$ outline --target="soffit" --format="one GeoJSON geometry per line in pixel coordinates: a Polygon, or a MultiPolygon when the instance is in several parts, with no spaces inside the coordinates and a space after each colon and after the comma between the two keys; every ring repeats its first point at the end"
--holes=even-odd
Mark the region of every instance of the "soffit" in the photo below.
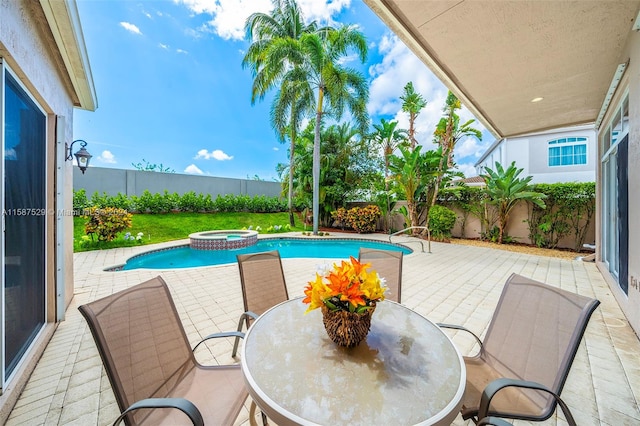
{"type": "Polygon", "coordinates": [[[75,0],[62,1],[56,0],[40,0],[41,6],[72,85],[74,93],[74,106],[87,110],[94,111],[97,107],[97,99],[92,75],[75,0]]]}
{"type": "Polygon", "coordinates": [[[629,60],[622,57],[624,46],[640,6],[640,1],[514,1],[452,0],[420,1],[394,0],[364,0],[371,8],[430,68],[463,102],[497,138],[506,137],[560,127],[595,122],[618,64],[629,60]],[[544,98],[541,102],[530,103],[536,97],[544,98]]]}

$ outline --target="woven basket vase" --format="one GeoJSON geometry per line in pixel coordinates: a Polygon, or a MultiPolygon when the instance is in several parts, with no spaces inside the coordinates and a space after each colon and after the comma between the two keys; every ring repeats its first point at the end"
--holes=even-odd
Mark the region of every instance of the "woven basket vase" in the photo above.
{"type": "Polygon", "coordinates": [[[327,333],[331,340],[339,346],[348,347],[354,347],[367,337],[370,327],[372,315],[375,309],[375,305],[361,314],[338,310],[339,311],[332,311],[322,304],[321,308],[323,317],[323,323],[327,333]]]}

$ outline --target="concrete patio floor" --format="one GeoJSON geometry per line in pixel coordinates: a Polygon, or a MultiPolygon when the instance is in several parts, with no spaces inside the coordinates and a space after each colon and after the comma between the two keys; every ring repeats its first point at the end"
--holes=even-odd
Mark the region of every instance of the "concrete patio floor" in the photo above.
{"type": "MultiPolygon", "coordinates": [[[[640,342],[630,327],[594,263],[570,261],[469,246],[432,243],[432,253],[420,253],[420,244],[412,243],[414,252],[404,257],[402,303],[433,321],[462,324],[480,335],[484,334],[505,280],[513,272],[600,300],[601,304],[592,317],[562,394],[579,425],[640,425],[640,394],[640,342]]],[[[109,425],[118,416],[118,408],[89,330],[77,309],[79,305],[110,294],[161,274],[169,285],[191,343],[210,333],[235,329],[243,305],[237,265],[160,271],[145,270],[105,272],[104,268],[122,263],[133,254],[160,247],[156,245],[80,253],[74,254],[75,296],[66,313],[66,320],[61,322],[8,420],[7,425],[109,425]]],[[[338,259],[282,259],[290,297],[301,296],[307,281],[312,279],[317,265],[338,259]]],[[[236,363],[230,356],[232,340],[224,341],[198,351],[198,359],[203,362],[236,363]]],[[[462,354],[472,353],[475,344],[468,337],[452,333],[452,338],[462,354]]],[[[248,425],[248,401],[236,421],[237,425],[248,425]]],[[[557,414],[542,424],[566,425],[563,414],[557,414]]],[[[471,424],[458,417],[456,425],[471,424]]]]}

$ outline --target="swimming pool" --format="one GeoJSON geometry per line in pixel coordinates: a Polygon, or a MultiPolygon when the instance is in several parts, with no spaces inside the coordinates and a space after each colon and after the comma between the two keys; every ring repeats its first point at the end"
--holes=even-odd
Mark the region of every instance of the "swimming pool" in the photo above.
{"type": "Polygon", "coordinates": [[[144,253],[131,257],[124,265],[108,270],[157,269],[168,269],[218,265],[236,262],[236,255],[273,250],[278,250],[282,258],[347,258],[352,255],[357,258],[360,247],[367,248],[393,250],[409,254],[412,250],[402,245],[362,239],[340,239],[280,238],[259,239],[256,245],[238,249],[205,251],[192,249],[187,245],[144,253]]]}

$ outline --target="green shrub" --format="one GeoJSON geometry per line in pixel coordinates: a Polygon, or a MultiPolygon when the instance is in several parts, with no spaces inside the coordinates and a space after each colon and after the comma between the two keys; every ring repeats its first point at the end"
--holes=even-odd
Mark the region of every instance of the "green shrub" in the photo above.
{"type": "Polygon", "coordinates": [[[119,208],[140,213],[150,213],[154,214],[165,213],[177,210],[187,212],[241,212],[264,213],[275,213],[287,211],[287,200],[276,197],[267,197],[263,195],[254,196],[229,194],[218,195],[214,201],[210,194],[196,194],[193,190],[182,195],[175,193],[170,193],[166,190],[162,193],[152,193],[146,189],[140,196],[129,196],[119,193],[114,197],[105,193],[101,194],[95,192],[89,201],[84,190],[76,190],[74,194],[74,209],[81,211],[90,207],[104,208],[109,207],[119,208]]]}
{"type": "Polygon", "coordinates": [[[90,207],[89,201],[86,195],[86,191],[83,189],[81,189],[73,192],[73,210],[80,212],[90,207]]]}
{"type": "Polygon", "coordinates": [[[381,215],[381,211],[379,207],[375,205],[369,205],[365,207],[353,207],[346,212],[346,221],[347,225],[359,233],[368,233],[375,232],[377,220],[381,215]]]}
{"type": "Polygon", "coordinates": [[[432,238],[439,240],[448,240],[451,236],[451,231],[455,224],[457,216],[456,216],[455,212],[448,208],[440,205],[434,205],[429,211],[429,218],[428,223],[432,238]]]}
{"type": "Polygon", "coordinates": [[[331,213],[331,218],[335,221],[337,226],[344,230],[345,226],[348,226],[347,221],[347,211],[345,208],[341,207],[335,211],[331,213]]]}
{"type": "Polygon", "coordinates": [[[131,227],[132,221],[132,215],[125,210],[109,207],[105,208],[91,207],[86,212],[84,216],[88,221],[85,225],[85,233],[92,236],[97,235],[98,241],[110,241],[114,240],[118,233],[126,229],[131,227]]]}

